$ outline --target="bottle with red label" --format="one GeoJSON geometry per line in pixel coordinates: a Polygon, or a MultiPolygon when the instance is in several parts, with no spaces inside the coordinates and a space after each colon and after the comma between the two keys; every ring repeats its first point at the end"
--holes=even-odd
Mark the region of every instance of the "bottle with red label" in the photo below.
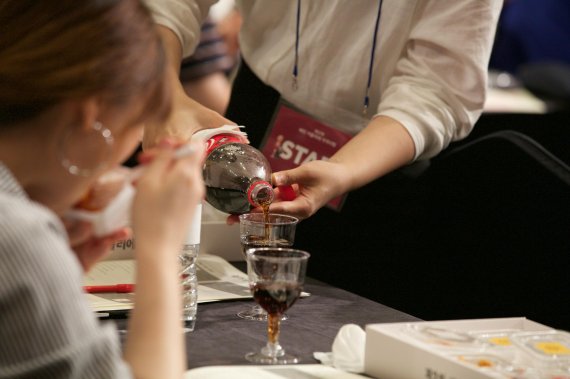
{"type": "Polygon", "coordinates": [[[203,176],[206,187],[206,201],[219,210],[231,214],[241,214],[249,212],[252,208],[269,204],[273,201],[274,193],[271,183],[271,168],[269,162],[261,152],[248,144],[244,133],[238,130],[236,126],[225,126],[220,128],[202,130],[194,134],[193,139],[203,139],[207,144],[205,162],[203,168],[203,176]]]}

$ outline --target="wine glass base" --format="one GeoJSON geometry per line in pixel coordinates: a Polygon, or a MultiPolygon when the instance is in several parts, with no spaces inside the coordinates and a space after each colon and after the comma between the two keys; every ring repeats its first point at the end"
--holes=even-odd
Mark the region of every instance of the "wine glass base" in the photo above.
{"type": "Polygon", "coordinates": [[[295,364],[300,362],[299,358],[292,355],[286,354],[286,353],[280,356],[274,357],[268,356],[259,352],[251,352],[245,355],[246,360],[253,363],[260,364],[273,364],[277,365],[282,364],[295,364]]]}
{"type": "Polygon", "coordinates": [[[183,333],[186,333],[194,331],[196,319],[194,318],[195,319],[187,320],[183,320],[183,333]]]}
{"type": "MultiPolygon", "coordinates": [[[[253,308],[237,313],[237,316],[243,319],[258,321],[262,321],[267,322],[267,314],[263,309],[256,307],[251,307],[253,308]]],[[[283,314],[280,320],[283,321],[288,319],[288,316],[285,314],[283,314]]]]}

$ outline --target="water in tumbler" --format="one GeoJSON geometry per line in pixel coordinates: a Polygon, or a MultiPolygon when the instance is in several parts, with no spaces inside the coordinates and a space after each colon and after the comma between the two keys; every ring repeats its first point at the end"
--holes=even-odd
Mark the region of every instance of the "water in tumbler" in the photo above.
{"type": "Polygon", "coordinates": [[[185,332],[193,331],[195,327],[197,312],[197,300],[198,295],[197,290],[198,285],[196,269],[196,260],[198,256],[199,248],[199,244],[186,244],[183,247],[179,255],[179,259],[181,266],[181,270],[180,274],[183,293],[183,313],[182,318],[185,332]]]}

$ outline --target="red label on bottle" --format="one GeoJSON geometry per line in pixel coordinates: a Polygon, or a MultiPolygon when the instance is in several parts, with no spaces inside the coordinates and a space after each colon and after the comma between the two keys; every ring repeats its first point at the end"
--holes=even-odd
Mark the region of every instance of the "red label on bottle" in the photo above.
{"type": "Polygon", "coordinates": [[[206,145],[206,155],[208,155],[216,148],[225,144],[232,143],[244,143],[244,140],[240,136],[233,134],[229,134],[221,133],[223,134],[218,134],[214,136],[207,140],[206,145]]]}

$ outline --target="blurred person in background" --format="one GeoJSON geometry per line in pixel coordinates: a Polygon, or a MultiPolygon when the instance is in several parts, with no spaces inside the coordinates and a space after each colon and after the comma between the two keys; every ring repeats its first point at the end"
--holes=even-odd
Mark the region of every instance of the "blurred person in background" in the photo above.
{"type": "Polygon", "coordinates": [[[508,88],[512,87],[523,86],[531,91],[540,98],[547,101],[547,107],[551,110],[570,110],[570,42],[570,2],[566,0],[507,0],[505,4],[499,21],[496,39],[491,58],[489,69],[497,80],[492,80],[491,85],[508,88]]]}
{"type": "Polygon", "coordinates": [[[490,68],[506,71],[516,75],[522,65],[533,63],[558,62],[570,65],[570,2],[566,0],[506,0],[498,24],[497,34],[490,61],[490,68]]]}
{"type": "Polygon", "coordinates": [[[204,106],[221,114],[225,113],[229,101],[231,90],[230,75],[236,63],[234,53],[230,52],[225,40],[219,32],[217,23],[209,18],[201,25],[200,41],[196,49],[192,55],[181,62],[180,79],[188,96],[192,98],[204,106]]]}

